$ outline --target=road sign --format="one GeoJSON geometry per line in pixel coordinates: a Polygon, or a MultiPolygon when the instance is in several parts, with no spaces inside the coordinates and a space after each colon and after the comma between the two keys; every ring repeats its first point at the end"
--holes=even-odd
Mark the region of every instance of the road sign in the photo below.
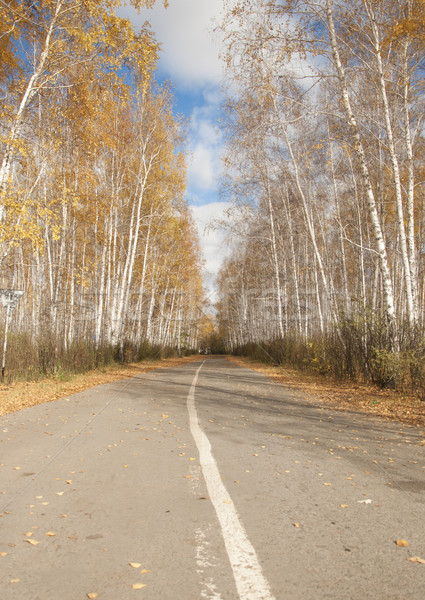
{"type": "Polygon", "coordinates": [[[0,289],[0,300],[4,308],[15,308],[25,291],[20,290],[6,289],[0,289]]]}

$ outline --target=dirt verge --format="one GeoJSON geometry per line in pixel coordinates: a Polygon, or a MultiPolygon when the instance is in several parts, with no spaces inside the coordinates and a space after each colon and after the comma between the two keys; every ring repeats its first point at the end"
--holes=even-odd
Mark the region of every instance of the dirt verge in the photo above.
{"type": "Polygon", "coordinates": [[[299,391],[306,397],[314,401],[326,403],[333,408],[344,410],[353,410],[378,416],[420,427],[425,427],[425,403],[414,397],[391,390],[382,390],[373,386],[348,382],[339,382],[316,375],[308,374],[284,367],[278,367],[256,362],[246,358],[227,357],[233,362],[242,366],[252,368],[267,375],[277,382],[299,391]]]}
{"type": "Polygon", "coordinates": [[[34,382],[17,382],[9,386],[4,385],[0,387],[0,416],[36,405],[56,400],[82,391],[89,388],[138,375],[158,368],[173,367],[200,359],[197,355],[192,357],[163,359],[126,365],[116,365],[99,370],[92,371],[82,374],[68,376],[64,379],[58,378],[49,378],[34,382]]]}

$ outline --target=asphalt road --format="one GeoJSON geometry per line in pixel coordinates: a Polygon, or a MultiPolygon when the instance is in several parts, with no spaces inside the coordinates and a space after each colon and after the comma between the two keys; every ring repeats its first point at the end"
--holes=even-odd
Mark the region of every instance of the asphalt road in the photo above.
{"type": "Polygon", "coordinates": [[[326,600],[423,600],[425,596],[425,565],[411,558],[425,559],[425,431],[352,412],[335,411],[314,403],[257,373],[216,357],[170,369],[162,369],[0,418],[0,600],[76,600],[90,598],[113,600],[141,599],[146,600],[326,600]],[[406,540],[408,546],[397,546],[396,540],[406,540]]]}

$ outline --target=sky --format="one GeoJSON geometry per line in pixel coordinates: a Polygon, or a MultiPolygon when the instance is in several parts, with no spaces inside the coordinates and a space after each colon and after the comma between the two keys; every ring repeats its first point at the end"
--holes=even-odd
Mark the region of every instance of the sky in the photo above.
{"type": "Polygon", "coordinates": [[[213,32],[215,25],[220,22],[222,10],[222,0],[169,0],[169,6],[165,10],[161,0],[157,0],[156,6],[152,9],[145,9],[138,15],[136,11],[128,7],[120,10],[120,15],[130,18],[136,29],[148,20],[157,39],[162,45],[157,75],[159,81],[168,80],[172,81],[175,98],[175,113],[185,115],[189,121],[189,153],[187,199],[191,207],[197,225],[205,261],[205,271],[204,276],[207,292],[214,301],[214,279],[225,253],[225,245],[219,232],[206,229],[210,220],[220,218],[228,205],[220,200],[218,188],[221,167],[220,158],[222,139],[218,124],[222,96],[221,89],[223,69],[219,56],[220,40],[213,32]]]}

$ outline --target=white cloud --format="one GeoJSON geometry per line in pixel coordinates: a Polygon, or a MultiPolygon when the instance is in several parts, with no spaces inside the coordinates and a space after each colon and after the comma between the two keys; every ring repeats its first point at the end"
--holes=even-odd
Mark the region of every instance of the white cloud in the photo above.
{"type": "Polygon", "coordinates": [[[149,10],[144,9],[138,17],[134,10],[128,7],[120,12],[130,18],[137,26],[148,20],[151,24],[156,37],[162,45],[160,68],[181,88],[190,89],[194,86],[199,87],[209,84],[216,84],[220,82],[222,75],[222,69],[219,57],[220,42],[217,36],[213,34],[214,23],[219,21],[222,8],[222,0],[176,0],[170,1],[168,8],[164,9],[161,0],[158,0],[154,8],[149,10]]]}
{"type": "Polygon", "coordinates": [[[198,106],[193,109],[190,123],[191,155],[189,158],[188,179],[189,183],[189,194],[198,194],[215,188],[221,171],[221,165],[220,156],[222,149],[222,137],[217,125],[217,105],[207,103],[202,106],[198,106]]]}
{"type": "Polygon", "coordinates": [[[191,208],[200,238],[201,247],[206,261],[205,270],[205,280],[206,286],[211,293],[214,288],[214,280],[227,253],[227,247],[224,239],[223,232],[216,228],[211,227],[214,220],[226,220],[226,211],[229,207],[229,202],[212,202],[199,206],[192,206],[191,208]]]}
{"type": "Polygon", "coordinates": [[[209,190],[214,184],[214,170],[213,166],[214,158],[209,148],[202,143],[198,143],[195,148],[190,158],[188,172],[188,179],[191,185],[198,190],[209,190]]]}

